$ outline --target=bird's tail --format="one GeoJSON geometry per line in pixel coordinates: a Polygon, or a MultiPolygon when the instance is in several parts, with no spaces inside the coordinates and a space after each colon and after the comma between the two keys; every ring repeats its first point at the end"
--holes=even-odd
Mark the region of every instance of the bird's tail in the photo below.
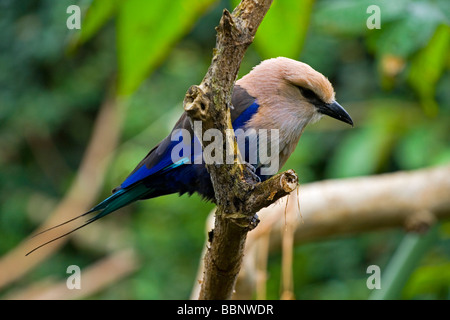
{"type": "Polygon", "coordinates": [[[27,256],[42,247],[68,235],[109,214],[147,195],[152,192],[142,184],[136,184],[138,185],[125,189],[120,189],[110,196],[88,211],[80,215],[55,226],[49,228],[32,236],[34,237],[67,224],[73,221],[92,213],[97,212],[97,214],[90,218],[83,224],[63,234],[36,247],[25,255],[27,256]]]}

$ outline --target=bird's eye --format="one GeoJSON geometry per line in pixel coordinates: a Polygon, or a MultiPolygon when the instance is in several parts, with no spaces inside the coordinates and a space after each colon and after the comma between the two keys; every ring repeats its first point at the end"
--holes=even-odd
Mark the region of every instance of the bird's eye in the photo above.
{"type": "Polygon", "coordinates": [[[306,99],[311,100],[319,100],[317,96],[312,90],[306,88],[300,87],[299,88],[299,89],[301,93],[306,99]]]}

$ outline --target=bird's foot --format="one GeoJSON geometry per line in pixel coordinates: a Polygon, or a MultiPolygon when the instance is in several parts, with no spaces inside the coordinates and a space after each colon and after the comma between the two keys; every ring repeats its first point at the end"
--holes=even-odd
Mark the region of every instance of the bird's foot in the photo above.
{"type": "Polygon", "coordinates": [[[251,219],[249,226],[248,225],[249,230],[252,230],[256,228],[260,221],[258,216],[256,213],[251,219]]]}
{"type": "Polygon", "coordinates": [[[261,182],[261,178],[256,174],[256,167],[255,167],[249,163],[245,162],[244,161],[244,165],[247,170],[244,170],[244,174],[247,174],[247,176],[250,176],[252,181],[255,183],[259,183],[261,182]]]}

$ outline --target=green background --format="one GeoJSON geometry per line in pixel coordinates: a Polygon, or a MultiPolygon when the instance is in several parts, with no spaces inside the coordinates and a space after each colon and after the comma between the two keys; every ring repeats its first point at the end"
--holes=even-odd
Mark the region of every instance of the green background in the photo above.
{"type": "MultiPolygon", "coordinates": [[[[108,169],[99,201],[108,196],[112,188],[119,185],[151,148],[167,135],[181,113],[184,94],[191,85],[200,83],[210,63],[215,42],[215,28],[225,7],[231,11],[237,2],[208,0],[192,1],[96,0],[92,1],[46,0],[0,1],[0,217],[0,255],[6,254],[34,231],[64,196],[76,175],[101,104],[116,82],[117,95],[127,100],[119,145],[108,169]],[[68,30],[66,8],[73,3],[81,7],[81,30],[68,30]]],[[[375,1],[380,8],[381,29],[368,30],[366,23],[371,14],[365,11],[374,1],[335,1],[275,0],[245,57],[240,72],[241,77],[263,59],[284,55],[305,62],[329,78],[335,87],[337,100],[351,114],[356,126],[352,128],[328,118],[307,128],[296,150],[283,169],[296,169],[302,184],[325,179],[352,177],[415,169],[450,163],[450,34],[448,1],[375,1]]],[[[107,255],[124,248],[133,247],[139,259],[138,270],[85,299],[187,299],[194,284],[205,237],[205,221],[213,206],[196,196],[170,195],[134,204],[80,231],[59,251],[20,279],[0,290],[0,297],[6,298],[13,293],[50,279],[65,282],[67,266],[77,264],[82,270],[107,255]]],[[[395,229],[338,238],[334,237],[296,247],[294,253],[294,290],[297,299],[368,299],[372,292],[366,288],[366,267],[373,264],[386,268],[400,243],[411,241],[402,229],[395,229]]],[[[411,267],[412,274],[393,297],[404,299],[450,299],[450,226],[444,222],[439,225],[437,238],[424,249],[411,267]]],[[[267,298],[280,299],[281,254],[274,252],[269,256],[267,298]]]]}

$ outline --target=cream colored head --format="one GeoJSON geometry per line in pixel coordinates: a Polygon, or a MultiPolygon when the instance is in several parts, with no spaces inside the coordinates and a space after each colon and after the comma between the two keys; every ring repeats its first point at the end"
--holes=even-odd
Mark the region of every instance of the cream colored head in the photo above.
{"type": "Polygon", "coordinates": [[[295,148],[302,132],[308,123],[318,121],[324,114],[352,125],[354,125],[349,115],[335,100],[335,92],[329,80],[323,75],[305,63],[282,57],[265,60],[255,67],[251,72],[235,83],[245,89],[259,104],[258,112],[246,123],[247,127],[258,129],[278,129],[280,134],[280,153],[283,163],[295,148]]]}
{"type": "Polygon", "coordinates": [[[273,113],[270,118],[277,117],[274,113],[278,113],[282,117],[293,117],[301,124],[306,125],[308,122],[318,120],[321,116],[325,114],[350,124],[351,120],[345,111],[340,115],[335,115],[325,107],[336,104],[335,97],[335,93],[332,85],[326,77],[308,65],[298,61],[283,57],[279,57],[266,60],[255,66],[251,72],[236,82],[236,84],[244,88],[252,96],[256,98],[261,107],[262,114],[259,116],[264,116],[265,111],[273,113]]]}
{"type": "MultiPolygon", "coordinates": [[[[265,87],[264,82],[268,81],[266,85],[271,86],[275,84],[280,89],[289,85],[308,89],[314,92],[320,99],[326,103],[332,103],[335,98],[335,92],[329,80],[323,75],[315,70],[307,64],[298,61],[283,57],[279,57],[277,58],[269,59],[262,62],[254,68],[246,77],[257,77],[261,83],[257,84],[258,88],[265,87]]],[[[245,77],[240,80],[245,81],[245,77]]]]}
{"type": "Polygon", "coordinates": [[[311,90],[319,98],[326,103],[332,103],[335,98],[335,93],[331,84],[327,78],[308,65],[298,61],[283,57],[279,57],[266,60],[254,67],[252,71],[237,82],[238,85],[245,87],[248,92],[259,100],[270,97],[267,95],[289,95],[297,101],[307,100],[299,91],[299,87],[311,90]]]}

